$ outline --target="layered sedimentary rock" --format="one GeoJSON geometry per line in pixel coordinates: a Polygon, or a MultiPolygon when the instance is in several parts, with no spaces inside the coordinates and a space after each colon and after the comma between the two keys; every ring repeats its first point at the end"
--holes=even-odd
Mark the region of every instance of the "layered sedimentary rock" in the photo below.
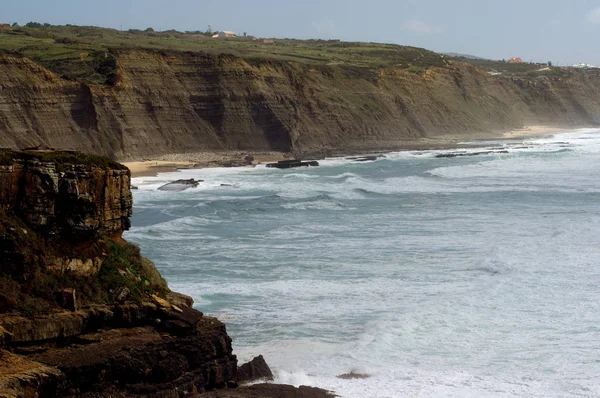
{"type": "Polygon", "coordinates": [[[129,229],[132,210],[132,197],[130,189],[130,174],[127,168],[116,163],[105,160],[94,162],[100,158],[92,157],[82,163],[74,154],[50,151],[14,152],[0,150],[0,154],[4,159],[0,164],[0,208],[16,212],[34,231],[83,240],[90,240],[103,235],[119,235],[125,230],[129,229]]]}
{"type": "Polygon", "coordinates": [[[77,149],[121,159],[131,159],[176,152],[230,149],[239,150],[274,150],[304,153],[328,150],[389,149],[416,138],[506,130],[529,124],[570,125],[574,126],[597,125],[600,121],[600,73],[596,71],[565,71],[561,76],[527,77],[492,76],[470,65],[456,62],[446,68],[430,68],[422,74],[387,68],[360,68],[341,66],[313,66],[281,61],[247,60],[229,55],[208,55],[200,53],[168,53],[144,51],[116,52],[118,82],[112,87],[94,87],[62,80],[29,60],[0,56],[0,146],[19,148],[44,144],[52,147],[77,149]]]}
{"type": "Polygon", "coordinates": [[[192,308],[193,299],[170,291],[152,263],[140,256],[139,250],[122,240],[121,234],[129,225],[132,208],[129,170],[105,158],[65,152],[20,152],[2,151],[0,159],[0,397],[47,396],[179,396],[235,385],[237,361],[232,353],[231,340],[222,323],[192,308]]]}

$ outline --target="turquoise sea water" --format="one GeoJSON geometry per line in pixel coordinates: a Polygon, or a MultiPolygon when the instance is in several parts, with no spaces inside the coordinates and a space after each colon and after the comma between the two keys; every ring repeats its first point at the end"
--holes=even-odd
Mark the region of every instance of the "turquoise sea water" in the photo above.
{"type": "Polygon", "coordinates": [[[141,246],[143,254],[153,260],[174,289],[193,296],[199,309],[224,321],[234,341],[234,349],[242,361],[262,353],[273,368],[279,382],[311,385],[331,389],[345,397],[514,397],[600,396],[600,130],[588,129],[541,138],[486,143],[490,150],[509,152],[440,159],[436,154],[483,151],[479,149],[390,153],[379,161],[360,163],[330,158],[317,168],[285,170],[258,168],[193,170],[135,179],[133,228],[124,237],[141,246]],[[204,179],[200,187],[182,192],[157,192],[159,185],[181,178],[204,179]],[[342,380],[335,376],[352,371],[371,375],[368,379],[342,380]]]}

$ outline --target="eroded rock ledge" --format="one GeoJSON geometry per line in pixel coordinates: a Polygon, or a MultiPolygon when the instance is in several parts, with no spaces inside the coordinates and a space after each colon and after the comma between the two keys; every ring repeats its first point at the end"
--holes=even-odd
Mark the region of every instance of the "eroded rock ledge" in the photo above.
{"type": "MultiPolygon", "coordinates": [[[[170,291],[152,262],[142,257],[139,249],[123,240],[122,233],[129,228],[132,205],[129,169],[106,158],[73,152],[0,150],[0,397],[186,397],[211,392],[212,396],[297,397],[330,397],[324,390],[287,386],[267,385],[237,388],[237,360],[232,351],[232,342],[223,323],[196,310],[190,297],[170,291]]],[[[264,360],[246,365],[244,378],[260,377],[270,370],[264,360]]]]}

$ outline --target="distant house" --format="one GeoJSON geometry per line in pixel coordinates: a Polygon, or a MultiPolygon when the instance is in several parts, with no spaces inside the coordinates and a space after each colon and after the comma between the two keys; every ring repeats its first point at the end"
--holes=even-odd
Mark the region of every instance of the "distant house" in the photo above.
{"type": "Polygon", "coordinates": [[[264,39],[263,42],[263,44],[274,45],[275,43],[275,41],[270,39],[264,39]]]}
{"type": "Polygon", "coordinates": [[[517,58],[512,58],[508,60],[508,63],[521,63],[523,62],[521,58],[515,57],[517,58]]]}
{"type": "Polygon", "coordinates": [[[0,24],[0,31],[8,31],[12,30],[11,25],[9,24],[0,24]]]}
{"type": "Polygon", "coordinates": [[[600,68],[600,67],[596,66],[592,64],[584,63],[579,63],[581,64],[577,64],[573,65],[574,68],[587,69],[596,69],[600,68]]]}
{"type": "Polygon", "coordinates": [[[211,37],[213,38],[231,38],[236,37],[235,33],[231,31],[220,31],[222,32],[218,32],[211,37]]]}

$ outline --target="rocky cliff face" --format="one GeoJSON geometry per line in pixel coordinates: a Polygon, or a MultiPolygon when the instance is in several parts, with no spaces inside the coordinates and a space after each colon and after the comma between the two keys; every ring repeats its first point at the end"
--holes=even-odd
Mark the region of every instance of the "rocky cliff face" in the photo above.
{"type": "Polygon", "coordinates": [[[120,235],[124,230],[129,229],[132,210],[132,197],[130,189],[130,175],[128,169],[117,163],[94,157],[84,162],[79,159],[77,154],[46,152],[21,153],[1,150],[0,155],[5,158],[0,167],[0,207],[21,215],[24,220],[34,231],[79,240],[89,240],[105,235],[120,235]]]}
{"type": "Polygon", "coordinates": [[[572,71],[556,77],[520,78],[489,75],[468,64],[456,63],[449,69],[433,68],[420,75],[400,70],[355,68],[340,66],[314,67],[279,61],[250,61],[228,55],[213,56],[194,53],[164,53],[144,51],[117,53],[118,79],[114,87],[92,87],[62,80],[28,60],[9,57],[0,57],[0,70],[3,76],[0,86],[0,146],[19,148],[43,144],[53,147],[77,149],[121,159],[139,158],[176,152],[229,149],[310,152],[332,149],[351,150],[388,149],[415,138],[455,134],[481,133],[514,128],[527,124],[596,125],[600,122],[600,74],[596,72],[572,71]]]}
{"type": "Polygon", "coordinates": [[[129,170],[105,158],[74,153],[56,152],[20,152],[2,151],[0,155],[0,397],[57,396],[154,396],[175,397],[226,386],[235,379],[237,360],[232,354],[231,341],[222,323],[193,309],[191,298],[170,291],[152,263],[140,256],[139,250],[123,241],[120,234],[128,227],[132,209],[129,170]]]}

